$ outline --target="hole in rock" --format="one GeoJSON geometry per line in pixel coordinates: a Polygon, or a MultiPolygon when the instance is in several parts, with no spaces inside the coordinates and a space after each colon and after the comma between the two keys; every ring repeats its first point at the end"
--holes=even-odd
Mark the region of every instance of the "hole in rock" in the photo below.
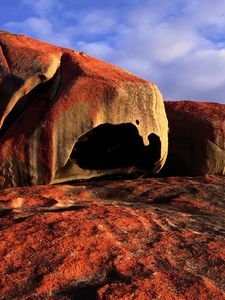
{"type": "Polygon", "coordinates": [[[149,142],[148,146],[143,145],[143,140],[135,126],[131,123],[127,123],[116,125],[105,123],[94,128],[79,138],[75,144],[71,154],[71,158],[76,160],[78,167],[85,169],[111,169],[122,168],[131,166],[135,166],[145,170],[152,170],[155,162],[160,159],[161,145],[159,137],[153,133],[148,136],[149,142]]]}

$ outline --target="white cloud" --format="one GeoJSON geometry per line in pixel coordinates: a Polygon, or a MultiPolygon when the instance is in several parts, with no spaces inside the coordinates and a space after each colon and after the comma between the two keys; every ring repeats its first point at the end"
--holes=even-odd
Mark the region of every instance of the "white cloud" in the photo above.
{"type": "Polygon", "coordinates": [[[171,61],[176,60],[185,55],[199,45],[202,41],[201,37],[196,33],[185,29],[183,30],[175,27],[165,23],[163,24],[157,24],[152,28],[141,26],[141,30],[136,28],[132,28],[124,34],[122,32],[121,37],[123,50],[127,49],[127,54],[129,54],[129,48],[136,52],[136,55],[140,55],[152,60],[164,63],[173,62],[171,61]]]}
{"type": "Polygon", "coordinates": [[[48,13],[53,11],[55,7],[59,6],[59,1],[53,0],[22,0],[23,3],[31,7],[37,14],[42,15],[47,15],[48,13]]]}
{"type": "Polygon", "coordinates": [[[206,101],[217,101],[225,103],[224,99],[225,81],[225,55],[224,50],[220,51],[214,50],[200,50],[189,56],[187,56],[170,65],[164,69],[164,72],[160,72],[157,79],[164,95],[168,99],[190,99],[206,101]]]}
{"type": "Polygon", "coordinates": [[[189,75],[193,74],[194,75],[189,77],[189,84],[197,89],[198,87],[203,90],[206,88],[216,88],[223,84],[225,89],[225,50],[200,50],[195,53],[192,57],[187,57],[180,63],[182,67],[185,66],[185,70],[189,75]]]}
{"type": "Polygon", "coordinates": [[[121,42],[117,44],[117,56],[114,60],[114,62],[144,78],[157,83],[157,84],[163,92],[165,98],[176,99],[192,99],[205,101],[209,101],[213,100],[225,103],[225,58],[223,45],[223,41],[220,41],[220,47],[213,40],[214,36],[209,35],[218,31],[225,22],[225,18],[221,17],[225,11],[225,2],[219,1],[221,5],[212,8],[213,16],[205,22],[203,15],[206,19],[209,13],[202,3],[196,7],[196,4],[202,1],[182,1],[188,5],[181,6],[179,12],[167,10],[172,7],[163,1],[158,1],[157,9],[153,12],[154,0],[150,5],[140,9],[140,15],[135,15],[133,11],[129,16],[126,28],[120,32],[119,39],[121,42]],[[198,20],[198,13],[201,9],[200,18],[198,20]],[[218,20],[215,16],[219,16],[218,20]]]}
{"type": "Polygon", "coordinates": [[[24,21],[20,22],[9,22],[4,24],[4,27],[9,30],[14,31],[16,30],[17,31],[26,33],[28,29],[32,34],[36,34],[41,37],[44,38],[52,34],[52,26],[48,20],[47,19],[35,18],[29,18],[24,21]]]}
{"type": "Polygon", "coordinates": [[[141,77],[146,79],[149,77],[149,73],[152,74],[155,72],[155,69],[151,62],[151,60],[147,60],[143,57],[130,56],[124,53],[119,53],[122,55],[120,56],[117,54],[113,61],[116,64],[128,70],[133,72],[136,76],[141,76],[141,77]]]}
{"type": "Polygon", "coordinates": [[[28,34],[29,31],[29,35],[34,37],[45,41],[51,43],[66,47],[71,47],[71,41],[69,36],[60,32],[55,32],[51,23],[46,18],[42,18],[32,17],[34,18],[29,18],[21,22],[8,22],[4,24],[4,28],[9,31],[14,32],[18,32],[24,34],[28,34]]]}
{"type": "Polygon", "coordinates": [[[225,1],[223,0],[214,0],[216,1],[208,0],[190,0],[192,1],[187,1],[187,6],[186,10],[187,16],[190,20],[190,26],[204,27],[208,25],[213,25],[218,27],[221,28],[225,25],[225,1]]]}
{"type": "Polygon", "coordinates": [[[111,11],[107,13],[106,11],[102,10],[94,10],[89,13],[85,14],[80,20],[79,24],[79,28],[85,32],[88,32],[89,34],[106,32],[107,31],[112,30],[114,25],[116,25],[116,21],[113,16],[111,11]]]}
{"type": "Polygon", "coordinates": [[[171,1],[163,0],[133,1],[137,4],[132,6],[130,0],[124,0],[122,7],[119,1],[115,1],[111,6],[107,3],[101,6],[99,1],[97,9],[90,5],[79,7],[79,1],[74,1],[70,10],[72,1],[44,0],[20,0],[32,9],[36,15],[19,22],[8,22],[3,27],[7,30],[27,34],[42,40],[67,47],[72,47],[125,68],[139,76],[156,83],[163,92],[165,98],[176,99],[193,99],[205,101],[215,100],[225,103],[225,36],[224,32],[225,20],[225,0],[175,0],[171,1]]]}
{"type": "Polygon", "coordinates": [[[82,42],[78,42],[76,46],[77,46],[78,49],[91,55],[102,59],[105,60],[110,60],[110,57],[112,57],[114,53],[115,52],[113,48],[110,47],[106,44],[102,42],[94,43],[87,43],[80,41],[82,42]]]}

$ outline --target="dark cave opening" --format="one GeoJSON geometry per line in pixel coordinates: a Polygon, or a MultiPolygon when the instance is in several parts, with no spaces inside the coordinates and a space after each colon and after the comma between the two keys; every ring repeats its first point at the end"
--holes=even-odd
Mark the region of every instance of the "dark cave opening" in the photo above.
{"type": "Polygon", "coordinates": [[[117,125],[114,125],[106,123],[98,126],[89,131],[78,139],[74,146],[73,150],[71,154],[71,158],[76,160],[78,166],[84,169],[112,169],[123,168],[133,166],[150,171],[154,168],[154,163],[160,158],[161,144],[159,137],[153,133],[148,136],[149,142],[148,146],[143,145],[143,140],[135,126],[130,123],[125,123],[117,125]]]}

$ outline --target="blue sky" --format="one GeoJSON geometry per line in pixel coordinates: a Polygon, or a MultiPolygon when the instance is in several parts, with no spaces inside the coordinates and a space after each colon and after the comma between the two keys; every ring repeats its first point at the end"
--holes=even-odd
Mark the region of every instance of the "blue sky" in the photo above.
{"type": "Polygon", "coordinates": [[[21,0],[13,1],[0,0],[0,28],[16,33],[20,33],[55,44],[83,51],[89,54],[122,67],[145,79],[156,83],[160,89],[165,99],[185,99],[207,101],[225,102],[225,0],[94,0],[21,0]]]}

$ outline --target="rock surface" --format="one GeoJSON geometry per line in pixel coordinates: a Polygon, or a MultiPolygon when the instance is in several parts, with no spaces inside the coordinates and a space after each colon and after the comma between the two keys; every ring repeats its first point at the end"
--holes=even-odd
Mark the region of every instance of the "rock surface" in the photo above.
{"type": "MultiPolygon", "coordinates": [[[[74,179],[85,178],[111,173],[128,173],[136,171],[132,164],[138,169],[142,168],[143,162],[137,163],[132,161],[132,155],[122,168],[116,166],[116,170],[96,168],[92,166],[84,168],[78,164],[79,159],[69,159],[78,138],[85,137],[80,140],[80,144],[85,145],[84,140],[94,135],[83,136],[101,124],[130,124],[128,129],[141,144],[143,150],[149,151],[150,155],[138,155],[142,157],[146,156],[147,166],[149,156],[149,168],[156,173],[163,165],[167,156],[168,138],[168,124],[161,95],[156,86],[133,75],[117,67],[91,57],[84,53],[50,45],[24,36],[0,32],[0,175],[1,187],[55,183],[74,179]],[[156,141],[146,148],[152,133],[156,141]]],[[[118,153],[122,138],[104,150],[108,152],[118,153]]],[[[111,142],[106,130],[104,138],[100,147],[106,147],[105,142],[111,142]]],[[[133,147],[127,144],[126,154],[122,153],[124,158],[132,152],[133,147]]],[[[96,153],[100,152],[97,147],[96,153]]],[[[86,149],[91,148],[86,145],[86,149]]]]}
{"type": "Polygon", "coordinates": [[[225,193],[225,178],[219,177],[171,178],[160,179],[154,178],[147,179],[91,182],[87,184],[25,187],[4,189],[0,194],[1,215],[0,222],[0,300],[17,299],[73,299],[82,300],[87,299],[140,300],[159,299],[168,300],[225,299],[225,223],[224,219],[225,209],[224,199],[225,193]]]}
{"type": "Polygon", "coordinates": [[[207,103],[187,101],[169,101],[165,103],[166,111],[169,123],[169,150],[168,159],[163,172],[170,175],[189,175],[193,176],[197,175],[214,174],[225,175],[225,105],[216,103],[207,103]]]}

